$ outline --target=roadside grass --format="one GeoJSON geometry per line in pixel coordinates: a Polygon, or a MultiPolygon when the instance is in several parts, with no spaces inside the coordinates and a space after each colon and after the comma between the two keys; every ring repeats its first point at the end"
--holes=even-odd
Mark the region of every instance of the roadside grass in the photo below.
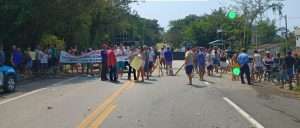
{"type": "Polygon", "coordinates": [[[300,94],[300,86],[298,85],[299,86],[295,87],[294,91],[300,94]]]}

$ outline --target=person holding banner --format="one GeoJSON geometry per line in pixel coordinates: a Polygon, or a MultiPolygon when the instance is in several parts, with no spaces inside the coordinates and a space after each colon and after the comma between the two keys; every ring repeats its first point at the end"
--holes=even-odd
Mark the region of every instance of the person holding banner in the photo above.
{"type": "MultiPolygon", "coordinates": [[[[123,75],[123,71],[125,64],[124,60],[122,59],[117,59],[117,70],[119,77],[122,77],[123,75]]],[[[116,56],[119,57],[124,56],[124,51],[123,47],[117,47],[117,49],[115,51],[116,56]]]]}
{"type": "Polygon", "coordinates": [[[134,78],[134,80],[137,80],[136,69],[133,68],[131,64],[133,60],[137,55],[138,54],[135,48],[134,48],[130,50],[128,54],[129,58],[127,59],[129,59],[128,66],[129,67],[128,72],[128,80],[131,80],[131,75],[133,72],[134,78]]]}

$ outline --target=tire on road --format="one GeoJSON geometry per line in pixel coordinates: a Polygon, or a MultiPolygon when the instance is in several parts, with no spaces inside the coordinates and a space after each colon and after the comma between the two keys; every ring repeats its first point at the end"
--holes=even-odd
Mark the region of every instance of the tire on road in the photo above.
{"type": "Polygon", "coordinates": [[[16,77],[13,75],[9,75],[7,76],[6,76],[4,81],[3,90],[6,92],[14,92],[16,89],[16,77]]]}

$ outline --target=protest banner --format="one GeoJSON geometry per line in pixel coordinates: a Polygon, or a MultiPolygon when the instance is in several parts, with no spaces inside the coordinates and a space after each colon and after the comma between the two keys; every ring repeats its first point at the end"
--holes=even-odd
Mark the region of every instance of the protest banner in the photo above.
{"type": "MultiPolygon", "coordinates": [[[[99,49],[98,51],[94,51],[84,54],[80,56],[75,56],[68,53],[64,51],[61,51],[60,56],[60,63],[65,64],[76,64],[81,63],[79,64],[94,63],[101,63],[102,61],[101,52],[99,49]]],[[[126,56],[118,56],[117,59],[119,61],[128,61],[128,57],[126,56]]]]}
{"type": "Polygon", "coordinates": [[[135,57],[134,58],[132,61],[130,65],[132,65],[130,66],[137,70],[142,66],[142,60],[137,56],[135,57]]]}

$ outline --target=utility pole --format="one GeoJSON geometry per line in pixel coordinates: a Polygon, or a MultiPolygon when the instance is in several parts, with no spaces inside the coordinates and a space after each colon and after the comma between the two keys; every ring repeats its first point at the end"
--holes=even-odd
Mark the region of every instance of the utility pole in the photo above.
{"type": "Polygon", "coordinates": [[[285,56],[287,52],[288,42],[288,26],[287,19],[287,15],[285,15],[284,19],[285,17],[285,31],[286,29],[285,36],[286,39],[285,44],[285,56]]]}

